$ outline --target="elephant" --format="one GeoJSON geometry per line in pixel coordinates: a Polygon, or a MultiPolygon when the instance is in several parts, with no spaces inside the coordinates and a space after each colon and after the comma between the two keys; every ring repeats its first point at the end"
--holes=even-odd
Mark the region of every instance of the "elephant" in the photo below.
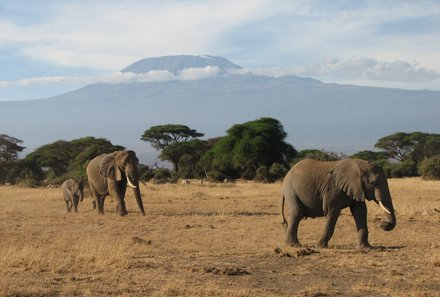
{"type": "Polygon", "coordinates": [[[67,208],[67,212],[71,212],[72,207],[73,205],[74,212],[78,212],[78,205],[79,201],[83,202],[84,192],[83,194],[84,186],[82,180],[79,180],[69,179],[65,181],[64,181],[61,187],[61,188],[63,195],[63,199],[65,200],[67,208]]]}
{"type": "Polygon", "coordinates": [[[124,199],[126,191],[127,185],[132,188],[139,208],[142,214],[145,215],[143,204],[141,196],[137,174],[138,159],[134,151],[128,150],[123,151],[117,151],[107,154],[103,154],[92,159],[87,166],[86,170],[91,191],[94,198],[98,213],[104,214],[104,201],[106,196],[109,195],[117,201],[117,211],[121,216],[125,216],[127,212],[124,199]]]}
{"type": "Polygon", "coordinates": [[[396,217],[386,176],[381,167],[365,160],[355,159],[347,159],[336,161],[319,161],[311,159],[304,159],[293,166],[286,175],[282,184],[282,216],[286,234],[285,243],[292,246],[301,246],[297,236],[299,223],[304,218],[326,217],[324,230],[316,246],[322,248],[326,248],[333,234],[336,223],[342,209],[349,207],[355,222],[358,234],[358,249],[364,250],[372,248],[368,241],[367,214],[366,200],[372,200],[378,204],[385,210],[387,219],[381,222],[381,228],[386,231],[391,231],[396,225],[396,217]],[[285,202],[289,210],[288,222],[284,214],[284,206],[285,202]]]}

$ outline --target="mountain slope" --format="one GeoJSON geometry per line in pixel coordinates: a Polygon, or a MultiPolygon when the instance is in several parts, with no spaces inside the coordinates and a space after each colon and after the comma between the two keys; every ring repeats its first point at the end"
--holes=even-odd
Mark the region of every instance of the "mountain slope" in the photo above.
{"type": "Polygon", "coordinates": [[[185,124],[205,134],[205,138],[220,136],[234,124],[269,116],[280,120],[288,134],[288,141],[298,149],[313,148],[352,153],[364,149],[372,149],[379,138],[400,131],[419,131],[439,133],[440,121],[440,91],[413,91],[331,84],[294,76],[284,77],[271,77],[248,75],[223,76],[200,80],[184,81],[179,80],[158,82],[115,84],[95,84],[48,99],[14,102],[0,102],[0,132],[22,139],[27,153],[40,146],[60,139],[69,140],[86,136],[104,137],[115,143],[135,150],[143,162],[150,163],[158,154],[140,140],[141,134],[151,126],[170,123],[185,124]]]}

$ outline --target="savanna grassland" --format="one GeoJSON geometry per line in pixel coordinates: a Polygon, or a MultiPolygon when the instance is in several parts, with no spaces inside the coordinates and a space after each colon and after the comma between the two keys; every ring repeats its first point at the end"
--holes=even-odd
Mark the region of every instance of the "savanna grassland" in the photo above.
{"type": "Polygon", "coordinates": [[[270,184],[240,183],[234,184],[193,184],[140,185],[147,216],[141,216],[130,190],[126,199],[129,213],[125,218],[115,214],[115,203],[109,196],[106,200],[105,215],[99,215],[92,209],[90,193],[86,190],[86,197],[79,207],[79,213],[68,213],[58,188],[21,188],[13,186],[0,186],[0,296],[426,296],[440,296],[440,182],[412,178],[388,180],[397,212],[397,227],[391,232],[383,232],[378,225],[383,211],[374,203],[368,203],[369,215],[370,243],[376,248],[367,252],[356,251],[357,239],[354,222],[348,210],[343,211],[328,249],[317,249],[313,247],[323,229],[323,219],[310,219],[300,222],[299,239],[306,247],[294,248],[285,246],[280,214],[280,183],[270,184]]]}

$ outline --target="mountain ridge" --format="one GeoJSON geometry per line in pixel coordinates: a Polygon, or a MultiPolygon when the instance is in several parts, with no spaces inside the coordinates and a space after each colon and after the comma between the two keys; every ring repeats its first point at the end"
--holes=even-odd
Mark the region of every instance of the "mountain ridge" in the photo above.
{"type": "Polygon", "coordinates": [[[35,100],[0,102],[0,109],[3,115],[0,119],[1,132],[22,139],[27,153],[40,146],[60,139],[69,140],[89,136],[108,138],[113,143],[135,150],[142,161],[150,164],[159,154],[139,139],[143,132],[151,126],[171,123],[184,124],[205,134],[204,139],[225,135],[228,128],[235,124],[269,116],[280,120],[288,134],[287,140],[298,149],[312,148],[351,153],[365,149],[374,149],[374,144],[379,138],[400,131],[410,132],[417,131],[439,133],[440,119],[437,114],[440,109],[440,91],[416,91],[348,85],[328,84],[312,79],[295,76],[273,77],[246,74],[242,75],[222,75],[196,80],[177,80],[112,84],[108,83],[91,84],[79,89],[49,98],[35,100]]]}

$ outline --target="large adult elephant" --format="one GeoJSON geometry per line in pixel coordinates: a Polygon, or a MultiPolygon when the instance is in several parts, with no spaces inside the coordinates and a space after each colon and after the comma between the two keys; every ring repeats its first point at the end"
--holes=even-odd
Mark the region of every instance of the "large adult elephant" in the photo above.
{"type": "Polygon", "coordinates": [[[117,201],[117,210],[122,217],[127,214],[124,198],[125,196],[127,185],[133,188],[133,191],[139,208],[142,214],[145,215],[143,204],[142,202],[137,174],[138,159],[134,151],[129,150],[125,151],[118,151],[108,154],[103,154],[92,159],[89,163],[86,170],[91,191],[96,201],[98,213],[104,214],[104,201],[106,196],[109,195],[117,201]]]}
{"type": "Polygon", "coordinates": [[[333,234],[336,223],[342,209],[349,207],[354,218],[358,233],[358,249],[369,249],[367,221],[367,208],[364,200],[372,200],[380,205],[387,212],[387,220],[381,222],[381,228],[386,231],[392,230],[396,224],[396,217],[386,177],[382,168],[367,161],[355,159],[347,159],[339,161],[320,161],[309,159],[305,159],[293,166],[284,178],[282,188],[282,208],[283,224],[287,224],[286,233],[286,243],[293,246],[300,246],[297,234],[300,221],[304,218],[310,217],[312,218],[325,216],[325,225],[323,233],[317,244],[318,247],[326,247],[333,234]],[[287,205],[289,210],[288,221],[284,217],[284,201],[287,205]]]}

